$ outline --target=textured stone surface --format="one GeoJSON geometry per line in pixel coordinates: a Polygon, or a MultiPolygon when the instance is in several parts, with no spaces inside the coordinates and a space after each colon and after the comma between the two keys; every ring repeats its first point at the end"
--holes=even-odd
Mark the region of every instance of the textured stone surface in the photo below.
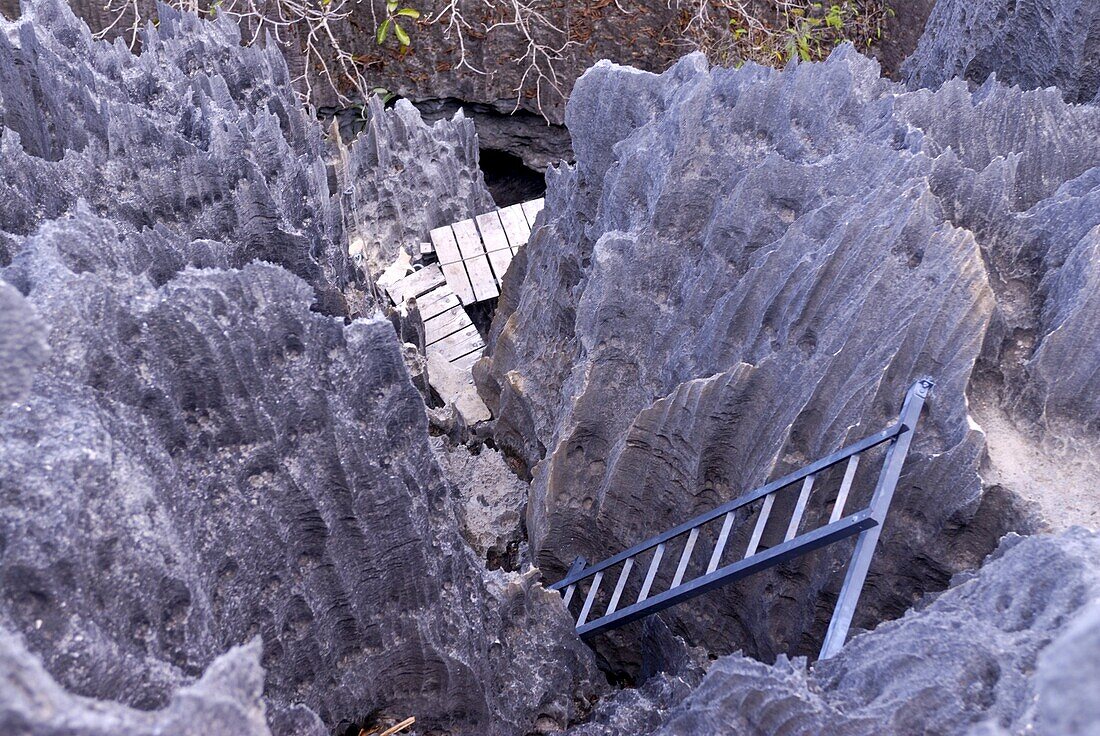
{"type": "Polygon", "coordinates": [[[353,276],[340,231],[339,212],[329,197],[320,130],[299,113],[284,62],[276,49],[237,49],[240,33],[228,20],[202,25],[192,16],[179,16],[164,8],[139,57],[121,47],[92,42],[88,29],[60,2],[39,2],[28,7],[21,21],[6,25],[0,44],[0,120],[5,128],[0,153],[0,265],[12,259],[15,236],[29,234],[40,220],[69,212],[81,198],[95,211],[137,228],[160,225],[188,238],[221,240],[232,267],[259,259],[275,262],[312,284],[326,312],[345,311],[342,289],[353,276]]]}
{"type": "MultiPolygon", "coordinates": [[[[670,711],[659,728],[597,731],[586,725],[575,730],[577,734],[689,736],[719,733],[872,735],[1012,733],[1091,734],[1100,729],[1100,715],[1094,694],[1100,685],[1100,671],[1095,662],[1096,642],[1100,629],[1100,538],[1079,528],[1057,537],[1008,538],[980,572],[961,580],[938,597],[899,619],[855,638],[841,654],[808,670],[805,660],[782,657],[772,667],[736,654],[717,659],[697,689],[670,711]]],[[[614,713],[620,721],[643,717],[646,710],[625,702],[614,713]]]]}
{"type": "MultiPolygon", "coordinates": [[[[0,726],[6,736],[49,736],[60,733],[88,736],[154,736],[158,734],[176,734],[180,736],[270,736],[262,700],[263,671],[259,664],[261,646],[258,639],[243,647],[236,647],[213,661],[199,680],[173,693],[163,709],[154,711],[135,710],[120,704],[92,700],[70,694],[55,681],[15,635],[4,631],[0,636],[0,726]]],[[[322,736],[326,731],[316,721],[312,730],[304,720],[300,736],[322,736]]]]}
{"type": "Polygon", "coordinates": [[[125,234],[86,211],[73,220],[46,224],[0,275],[19,288],[50,330],[51,359],[38,373],[34,391],[0,421],[0,485],[3,489],[0,623],[19,631],[61,684],[83,695],[119,699],[139,708],[156,707],[230,645],[262,635],[267,692],[276,708],[302,701],[330,724],[362,717],[377,709],[414,713],[428,726],[510,732],[547,710],[565,723],[572,707],[573,676],[590,677],[588,654],[572,637],[555,595],[508,576],[482,581],[482,568],[459,535],[454,506],[428,442],[423,403],[408,378],[392,327],[387,320],[343,322],[311,312],[312,290],[276,265],[256,264],[237,270],[184,268],[156,286],[149,270],[164,261],[152,235],[125,234]],[[526,684],[522,694],[502,700],[515,675],[526,684]]]}
{"type": "MultiPolygon", "coordinates": [[[[1083,327],[1092,319],[1095,234],[1100,111],[1065,104],[1054,91],[1022,92],[991,84],[971,93],[962,82],[910,93],[879,76],[877,64],[843,48],[824,63],[769,69],[708,70],[700,57],[689,57],[661,77],[600,63],[578,81],[567,113],[578,164],[551,172],[543,223],[506,282],[491,337],[491,360],[475,372],[496,419],[497,442],[534,467],[527,525],[535,557],[552,579],[578,554],[597,560],[888,424],[912,380],[927,372],[938,381],[901,482],[857,616],[861,626],[900,615],[923,590],[943,588],[954,572],[976,565],[1019,520],[1012,494],[983,485],[984,433],[968,414],[967,395],[996,403],[1037,437],[1096,437],[1094,388],[1098,338],[1083,327]]],[[[842,545],[664,613],[677,631],[720,652],[739,648],[768,660],[780,652],[814,653],[831,610],[849,548],[842,545]]],[[[820,479],[806,528],[826,519],[839,479],[820,479]]],[[[764,544],[781,540],[796,492],[778,498],[764,544]]],[[[848,509],[868,499],[874,465],[868,456],[848,509]]],[[[739,518],[729,550],[743,550],[756,514],[739,518]]],[[[705,531],[692,564],[705,565],[716,529],[705,531]]],[[[627,659],[637,646],[599,646],[627,659]]],[[[674,545],[665,555],[673,568],[680,552],[674,545]]]]}
{"type": "MultiPolygon", "coordinates": [[[[524,733],[538,721],[563,726],[585,708],[600,685],[590,652],[574,638],[558,596],[519,574],[488,571],[462,538],[454,494],[431,451],[424,402],[409,378],[393,323],[381,316],[349,321],[346,293],[357,288],[328,184],[318,129],[294,108],[282,61],[274,53],[239,48],[229,26],[165,16],[140,57],[91,40],[62,4],[37,3],[0,37],[3,178],[0,340],[0,627],[19,633],[57,684],[74,695],[172,715],[175,701],[228,649],[261,637],[263,668],[231,666],[225,690],[254,694],[262,681],[268,727],[278,735],[337,728],[372,717],[415,715],[423,728],[482,734],[524,733]]],[[[253,701],[239,698],[237,709],[254,720],[253,701]]],[[[155,713],[134,727],[165,722],[155,713]]],[[[45,697],[62,698],[41,679],[45,697]]]]}
{"type": "Polygon", "coordinates": [[[365,129],[349,147],[341,146],[338,172],[351,252],[362,254],[372,272],[377,273],[391,264],[402,246],[416,254],[420,242],[425,241],[431,229],[463,220],[494,209],[494,201],[485,186],[478,164],[478,138],[472,121],[464,118],[460,111],[452,118],[426,124],[408,101],[399,101],[394,109],[384,111],[380,100],[375,96],[367,106],[369,121],[365,129]]]}
{"type": "Polygon", "coordinates": [[[10,356],[0,377],[0,414],[10,405],[21,399],[30,387],[36,369],[46,357],[48,350],[43,327],[31,309],[16,289],[0,281],[0,355],[10,356]]]}
{"type": "Polygon", "coordinates": [[[444,473],[458,491],[460,515],[464,536],[474,550],[493,568],[504,566],[515,570],[519,565],[520,548],[525,539],[523,521],[527,498],[528,484],[517,477],[508,466],[502,454],[491,448],[483,446],[475,455],[465,447],[451,447],[440,438],[433,438],[432,444],[444,473]]]}
{"type": "Polygon", "coordinates": [[[1057,86],[1068,102],[1086,102],[1095,98],[1100,87],[1100,4],[1089,0],[939,0],[930,15],[925,32],[913,54],[902,66],[902,75],[912,86],[935,87],[956,76],[979,84],[994,73],[1001,82],[1029,89],[1057,86]]]}

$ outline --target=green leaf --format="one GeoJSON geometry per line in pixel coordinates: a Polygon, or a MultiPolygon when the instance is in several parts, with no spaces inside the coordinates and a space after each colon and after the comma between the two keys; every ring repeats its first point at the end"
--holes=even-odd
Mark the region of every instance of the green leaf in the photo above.
{"type": "Polygon", "coordinates": [[[411,43],[411,39],[402,27],[398,24],[394,22],[393,26],[395,35],[401,46],[408,47],[411,43]]]}
{"type": "Polygon", "coordinates": [[[798,41],[798,54],[803,61],[810,61],[811,56],[808,41],[804,38],[800,38],[798,41]]]}
{"type": "Polygon", "coordinates": [[[379,26],[377,32],[377,42],[380,46],[384,43],[387,37],[392,20],[387,17],[379,26]]]}
{"type": "Polygon", "coordinates": [[[419,19],[421,15],[420,11],[412,8],[402,8],[401,10],[397,11],[396,16],[402,16],[409,17],[415,19],[419,19]]]}
{"type": "Polygon", "coordinates": [[[396,10],[398,6],[398,0],[387,0],[386,6],[386,10],[388,14],[392,14],[396,10]]]}

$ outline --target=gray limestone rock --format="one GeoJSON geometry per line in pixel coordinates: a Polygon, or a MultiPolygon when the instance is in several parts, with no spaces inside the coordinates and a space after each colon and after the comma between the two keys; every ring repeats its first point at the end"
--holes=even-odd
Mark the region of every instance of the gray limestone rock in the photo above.
{"type": "Polygon", "coordinates": [[[340,164],[337,170],[350,249],[353,254],[360,254],[372,272],[379,273],[393,261],[403,246],[408,253],[415,253],[419,243],[427,240],[430,229],[473,217],[496,208],[478,165],[478,139],[472,120],[464,118],[460,111],[452,118],[426,124],[408,101],[399,101],[393,109],[384,109],[380,99],[373,96],[365,110],[368,120],[365,130],[348,146],[338,143],[340,164]]]}
{"type": "Polygon", "coordinates": [[[503,455],[494,449],[483,446],[474,454],[465,446],[452,447],[440,438],[433,438],[432,444],[444,473],[454,485],[458,493],[460,517],[464,536],[473,549],[485,560],[490,568],[504,567],[515,570],[519,564],[519,550],[525,539],[523,521],[527,498],[528,484],[517,477],[507,464],[503,455]]]}
{"type": "MultiPolygon", "coordinates": [[[[0,630],[0,730],[7,736],[51,736],[62,732],[76,736],[156,736],[163,733],[181,736],[269,736],[262,696],[264,677],[260,664],[261,648],[259,640],[230,650],[213,661],[199,680],[172,693],[162,709],[139,710],[117,703],[93,700],[68,693],[43,667],[40,661],[24,647],[18,636],[0,630]]],[[[316,728],[308,729],[308,721],[301,721],[302,728],[294,732],[301,736],[322,736],[326,731],[316,728]]]]}
{"type": "Polygon", "coordinates": [[[139,56],[121,46],[93,41],[87,27],[59,0],[44,0],[29,4],[20,20],[3,23],[0,49],[0,122],[4,129],[0,149],[0,264],[7,264],[18,250],[17,237],[32,232],[40,221],[71,212],[81,198],[97,213],[138,228],[164,227],[189,239],[208,239],[223,242],[229,264],[236,268],[256,259],[277,263],[310,283],[317,293],[320,307],[331,314],[347,311],[342,290],[355,278],[340,230],[340,212],[329,195],[320,129],[300,113],[283,59],[276,49],[240,48],[238,27],[226,18],[214,24],[161,7],[158,26],[150,28],[139,56]]]}
{"type": "MultiPolygon", "coordinates": [[[[1100,729],[1095,693],[1100,684],[1100,672],[1095,665],[1096,639],[1100,632],[1100,538],[1079,528],[1056,537],[1009,538],[982,569],[900,619],[854,639],[836,658],[807,668],[806,660],[781,658],[771,667],[737,654],[717,659],[697,689],[671,710],[658,728],[632,730],[633,735],[698,736],[717,733],[864,736],[879,734],[967,734],[996,733],[1091,734],[1100,729]]],[[[620,721],[643,716],[636,704],[624,702],[614,713],[620,721]]],[[[585,725],[570,733],[613,733],[585,725]]]]}
{"type": "MultiPolygon", "coordinates": [[[[360,724],[368,718],[415,715],[424,728],[478,734],[522,733],[541,721],[566,726],[601,689],[591,654],[574,636],[559,599],[528,576],[488,571],[462,538],[455,497],[430,448],[424,401],[410,379],[393,323],[379,315],[352,321],[346,315],[370,312],[371,300],[351,305],[348,293],[367,293],[348,257],[337,202],[330,196],[320,130],[297,109],[283,61],[275,51],[239,48],[235,27],[163,10],[140,55],[93,40],[62,3],[42,0],[0,33],[0,328],[0,388],[0,626],[20,634],[58,686],[73,694],[147,711],[167,709],[232,647],[261,638],[263,670],[235,667],[224,675],[250,694],[262,683],[268,727],[279,736],[360,724]]],[[[445,159],[470,140],[468,127],[435,126],[442,145],[435,153],[408,149],[387,163],[409,169],[411,156],[435,157],[439,170],[458,171],[445,159]]],[[[399,111],[373,143],[385,147],[389,132],[420,122],[399,111]]],[[[371,181],[391,203],[413,195],[388,186],[384,172],[371,181]]]]}
{"type": "Polygon", "coordinates": [[[1095,98],[1100,87],[1100,5],[1090,0],[938,0],[930,16],[925,31],[912,55],[903,63],[901,73],[912,87],[937,87],[949,79],[960,77],[980,84],[993,74],[1003,83],[1030,89],[1056,86],[1068,102],[1087,102],[1095,98]]]}
{"type": "MultiPolygon", "coordinates": [[[[938,384],[923,418],[856,617],[861,627],[901,615],[923,591],[945,587],[954,573],[977,565],[1006,530],[1032,527],[1011,494],[986,485],[985,432],[971,416],[968,400],[991,401],[1040,438],[1098,437],[1093,384],[1100,340],[1084,326],[1092,323],[1098,185],[1100,110],[1067,104],[1053,91],[1020,92],[991,82],[972,92],[960,81],[913,92],[880,77],[877,64],[844,47],[824,63],[709,70],[700,56],[687,57],[661,77],[601,62],[577,83],[567,113],[578,164],[549,172],[545,215],[505,286],[490,338],[490,359],[474,374],[496,418],[497,443],[533,468],[527,524],[533,551],[550,580],[563,573],[577,553],[596,561],[888,425],[913,379],[931,373],[938,384]]],[[[763,659],[817,651],[851,546],[840,545],[662,613],[676,632],[719,653],[740,649],[763,659]]],[[[637,666],[638,643],[629,630],[596,646],[616,666],[637,666]]],[[[805,528],[827,519],[840,478],[819,478],[805,528]]],[[[763,544],[781,541],[796,493],[778,497],[763,544]]],[[[848,509],[869,499],[875,465],[867,455],[848,509]]],[[[737,517],[729,550],[744,550],[756,510],[737,517]]],[[[706,565],[717,529],[701,536],[690,570],[706,565]]],[[[674,568],[680,547],[672,545],[664,556],[674,568]]]]}
{"type": "MultiPolygon", "coordinates": [[[[332,727],[380,711],[417,715],[419,723],[456,732],[512,733],[548,714],[564,726],[596,686],[590,654],[573,637],[557,596],[518,576],[487,573],[462,539],[452,495],[431,451],[422,399],[409,380],[392,326],[382,318],[347,324],[310,310],[314,293],[306,283],[273,264],[251,264],[240,270],[193,267],[213,250],[206,242],[189,244],[197,254],[173,273],[160,270],[158,232],[128,233],[84,210],[73,219],[50,222],[22,243],[16,259],[0,275],[21,290],[42,324],[49,325],[50,358],[39,370],[32,390],[0,420],[0,624],[20,632],[58,682],[79,695],[118,700],[137,708],[159,708],[228,647],[260,635],[264,641],[265,692],[276,712],[303,703],[332,727]],[[521,693],[501,697],[522,681],[521,693]]],[[[168,251],[186,254],[190,247],[176,240],[168,251]]]]}
{"type": "Polygon", "coordinates": [[[31,309],[16,289],[8,284],[0,281],[0,355],[10,356],[0,377],[0,414],[9,405],[21,399],[29,389],[34,377],[34,372],[47,356],[48,348],[43,327],[31,309]]]}

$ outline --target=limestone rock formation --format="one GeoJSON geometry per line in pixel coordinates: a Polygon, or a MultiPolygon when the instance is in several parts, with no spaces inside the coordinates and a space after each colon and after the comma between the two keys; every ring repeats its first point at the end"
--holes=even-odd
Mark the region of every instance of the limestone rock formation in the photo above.
{"type": "Polygon", "coordinates": [[[117,714],[118,723],[153,728],[189,711],[174,704],[216,671],[231,699],[228,732],[210,721],[207,733],[258,732],[255,697],[262,682],[268,727],[277,735],[357,724],[374,715],[415,715],[423,727],[456,733],[509,734],[576,719],[601,687],[591,654],[576,640],[556,594],[544,590],[531,575],[488,571],[461,537],[454,494],[431,451],[424,402],[409,378],[394,326],[381,315],[350,321],[357,308],[345,296],[356,283],[327,176],[318,128],[294,107],[285,67],[275,52],[239,48],[232,26],[166,14],[137,58],[118,46],[95,43],[61,3],[43,0],[0,34],[3,258],[0,262],[0,388],[0,627],[19,633],[57,685],[31,675],[32,701],[3,712],[2,733],[40,701],[117,714]],[[221,665],[220,655],[260,637],[263,676],[254,664],[221,665]],[[77,696],[118,702],[118,707],[64,696],[57,686],[77,696]],[[161,711],[140,718],[121,707],[161,711]]]}
{"type": "Polygon", "coordinates": [[[373,273],[379,273],[395,259],[402,246],[416,248],[432,229],[491,211],[495,206],[478,165],[478,138],[472,122],[457,111],[454,117],[426,124],[411,103],[400,101],[393,110],[385,110],[379,98],[373,97],[367,107],[368,121],[365,130],[347,147],[340,145],[340,164],[338,171],[350,249],[353,254],[361,254],[373,273]]]}
{"type": "MultiPolygon", "coordinates": [[[[183,736],[270,736],[262,699],[263,671],[260,665],[260,642],[256,640],[246,646],[236,647],[214,660],[200,679],[172,694],[163,709],[153,711],[133,709],[117,703],[97,701],[73,695],[60,686],[14,634],[0,633],[0,721],[5,736],[50,736],[59,732],[83,736],[154,736],[168,733],[183,736]]],[[[307,720],[296,733],[302,736],[322,736],[326,732],[317,720],[311,730],[307,720]]]]}
{"type": "Polygon", "coordinates": [[[902,75],[912,87],[937,87],[949,79],[958,77],[981,84],[993,73],[1001,82],[1029,89],[1057,86],[1068,102],[1087,102],[1095,98],[1100,90],[1100,6],[1092,0],[939,0],[930,15],[925,32],[913,54],[902,64],[902,75]]]}
{"type": "MultiPolygon", "coordinates": [[[[1100,109],[1066,104],[1054,91],[1021,92],[991,82],[971,92],[961,80],[915,93],[880,77],[877,64],[844,47],[820,64],[709,70],[700,56],[688,57],[661,77],[601,62],[578,81],[567,112],[578,164],[551,171],[542,224],[508,277],[490,338],[491,357],[474,372],[496,417],[496,441],[533,468],[527,526],[536,559],[552,580],[580,553],[596,561],[887,425],[913,379],[931,373],[938,383],[920,426],[857,615],[860,627],[901,615],[923,591],[944,587],[955,572],[977,565],[1008,529],[1032,527],[1012,489],[984,483],[986,431],[967,403],[995,405],[1038,448],[1078,436],[1096,461],[1095,369],[1100,340],[1093,330],[1097,246],[1100,109]]],[[[679,632],[717,652],[739,649],[768,661],[781,652],[816,652],[851,548],[840,545],[661,614],[679,632]]],[[[796,493],[778,498],[763,544],[781,541],[796,493]]],[[[827,517],[838,478],[814,497],[807,528],[827,517]]],[[[611,642],[596,648],[627,666],[638,647],[611,642]]],[[[875,471],[863,470],[848,509],[868,500],[875,471]]],[[[743,549],[756,518],[739,517],[729,549],[743,549]]],[[[694,557],[695,570],[706,564],[715,529],[694,557]]]]}
{"type": "Polygon", "coordinates": [[[737,654],[717,659],[697,689],[670,710],[659,727],[620,729],[613,724],[643,718],[651,709],[622,701],[607,726],[583,725],[570,733],[605,736],[680,736],[727,733],[869,736],[876,734],[966,734],[991,733],[1092,734],[1100,723],[1100,714],[1094,694],[1100,683],[1100,672],[1094,658],[1100,627],[1100,537],[1078,528],[1060,536],[1008,537],[979,573],[962,577],[948,590],[899,619],[854,639],[836,658],[807,668],[806,660],[781,657],[772,667],[737,654]]]}
{"type": "Polygon", "coordinates": [[[0,379],[0,412],[23,397],[33,381],[34,373],[48,353],[43,327],[18,291],[10,285],[0,281],[0,355],[11,356],[0,379]]]}
{"type": "Polygon", "coordinates": [[[523,521],[527,497],[527,484],[518,478],[508,466],[502,454],[489,447],[481,447],[477,454],[473,454],[464,447],[451,447],[440,438],[433,438],[432,444],[444,473],[454,485],[458,493],[460,515],[464,536],[474,550],[487,561],[490,568],[505,567],[516,570],[520,563],[520,548],[526,546],[523,521]]]}
{"type": "Polygon", "coordinates": [[[162,7],[159,26],[150,30],[142,55],[134,55],[121,46],[93,42],[87,28],[59,1],[28,5],[22,20],[8,25],[0,44],[0,119],[5,129],[0,149],[0,264],[12,260],[13,236],[30,234],[39,221],[71,211],[81,198],[95,210],[137,228],[163,225],[188,238],[218,240],[226,245],[228,263],[236,267],[260,259],[280,264],[312,285],[325,312],[345,312],[342,289],[353,278],[346,249],[342,244],[339,213],[329,197],[320,130],[300,113],[283,60],[276,49],[239,49],[239,30],[227,19],[211,25],[162,7]]]}

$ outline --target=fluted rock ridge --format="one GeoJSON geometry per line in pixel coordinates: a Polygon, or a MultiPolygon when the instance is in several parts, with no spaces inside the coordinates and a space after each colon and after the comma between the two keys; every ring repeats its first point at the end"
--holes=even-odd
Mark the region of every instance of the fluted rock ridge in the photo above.
{"type": "MultiPolygon", "coordinates": [[[[577,553],[598,560],[887,425],[912,380],[929,373],[938,383],[921,423],[859,611],[857,626],[900,615],[923,590],[942,588],[956,571],[976,566],[1006,530],[1031,527],[1012,492],[985,481],[987,431],[975,417],[975,403],[1002,412],[1039,448],[1073,437],[1097,437],[1095,371],[1100,343],[1094,331],[1097,228],[1100,223],[1100,109],[1064,103],[1057,91],[1022,91],[991,82],[971,91],[962,80],[914,92],[880,77],[877,64],[843,47],[823,63],[710,70],[701,56],[689,56],[660,77],[601,62],[578,81],[567,113],[578,163],[551,171],[542,223],[507,281],[493,329],[490,358],[475,371],[487,400],[497,414],[497,441],[533,468],[527,525],[536,557],[551,576],[563,572],[577,553]]],[[[662,614],[693,641],[770,659],[780,652],[813,652],[822,635],[849,551],[843,545],[662,614]]],[[[764,545],[782,537],[795,493],[777,501],[764,545]]],[[[874,476],[860,478],[850,508],[869,497],[874,476]]],[[[830,497],[824,491],[807,524],[827,519],[830,497]]],[[[609,644],[604,654],[629,660],[638,647],[609,644]]],[[[748,537],[755,519],[748,515],[736,524],[733,538],[748,537]]],[[[693,566],[706,565],[710,547],[702,540],[693,566]]]]}

